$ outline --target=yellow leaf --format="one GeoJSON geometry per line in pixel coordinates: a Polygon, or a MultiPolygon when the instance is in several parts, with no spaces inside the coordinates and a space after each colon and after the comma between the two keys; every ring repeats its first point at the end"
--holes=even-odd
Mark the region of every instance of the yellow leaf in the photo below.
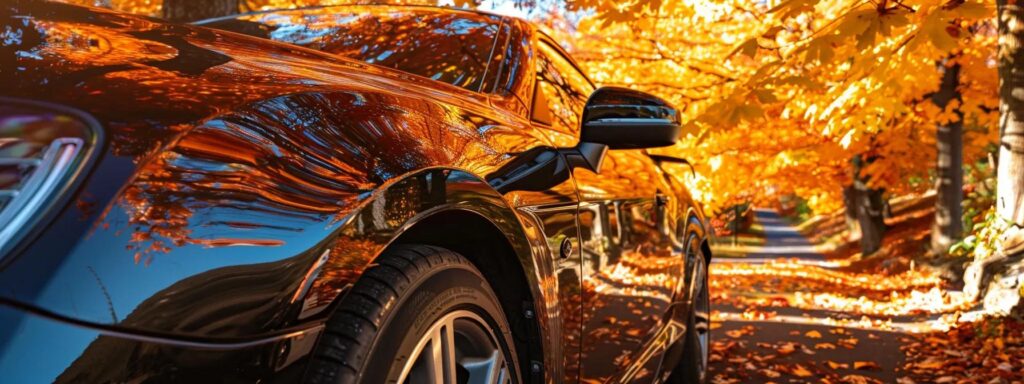
{"type": "Polygon", "coordinates": [[[857,48],[862,51],[874,45],[875,43],[875,38],[879,31],[881,22],[876,11],[871,11],[858,17],[866,26],[863,31],[857,35],[857,48]]]}
{"type": "Polygon", "coordinates": [[[878,19],[878,13],[873,9],[865,9],[852,12],[844,16],[841,22],[836,29],[837,34],[842,37],[847,37],[860,35],[866,31],[873,23],[877,23],[878,19]]]}
{"type": "Polygon", "coordinates": [[[813,12],[815,6],[818,2],[818,0],[787,0],[780,3],[768,11],[770,13],[779,13],[782,20],[785,19],[797,16],[804,13],[813,12]]]}
{"type": "Polygon", "coordinates": [[[775,39],[778,33],[786,29],[781,26],[773,26],[763,34],[762,33],[762,37],[769,39],[775,39]]]}
{"type": "Polygon", "coordinates": [[[892,29],[902,27],[908,25],[910,22],[907,17],[908,12],[901,9],[887,13],[880,18],[879,31],[882,35],[887,37],[892,35],[892,29]]]}
{"type": "Polygon", "coordinates": [[[926,17],[921,28],[924,33],[932,44],[938,49],[942,51],[949,51],[957,47],[957,39],[951,35],[948,28],[958,28],[949,23],[943,12],[933,12],[926,17]]]}
{"type": "Polygon", "coordinates": [[[960,17],[967,19],[980,19],[994,16],[994,8],[992,8],[990,4],[978,2],[966,2],[952,9],[952,12],[956,13],[960,17]]]}
{"type": "Polygon", "coordinates": [[[822,64],[825,64],[831,61],[834,56],[833,46],[832,45],[836,38],[830,34],[813,39],[810,43],[808,43],[805,60],[808,61],[816,61],[822,64]]]}
{"type": "Polygon", "coordinates": [[[779,101],[771,90],[763,89],[757,89],[752,92],[759,102],[764,103],[771,103],[779,101]]]}
{"type": "Polygon", "coordinates": [[[752,58],[756,56],[758,46],[756,37],[747,40],[741,44],[731,52],[728,56],[731,57],[739,53],[747,56],[752,58]]]}

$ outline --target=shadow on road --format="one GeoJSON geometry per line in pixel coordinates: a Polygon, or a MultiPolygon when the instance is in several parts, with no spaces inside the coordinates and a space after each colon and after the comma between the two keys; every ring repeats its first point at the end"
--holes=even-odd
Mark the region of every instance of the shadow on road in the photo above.
{"type": "Polygon", "coordinates": [[[822,270],[828,263],[828,257],[774,210],[756,209],[755,221],[763,227],[764,241],[763,246],[748,246],[741,257],[715,259],[711,269],[712,302],[715,321],[712,332],[713,342],[710,365],[712,383],[827,382],[868,383],[895,383],[899,377],[899,368],[904,359],[900,347],[904,343],[900,332],[890,327],[873,327],[892,319],[881,316],[866,316],[855,311],[846,312],[832,308],[813,309],[795,304],[810,293],[834,293],[840,296],[851,292],[850,287],[825,278],[814,277],[812,271],[822,270]]]}

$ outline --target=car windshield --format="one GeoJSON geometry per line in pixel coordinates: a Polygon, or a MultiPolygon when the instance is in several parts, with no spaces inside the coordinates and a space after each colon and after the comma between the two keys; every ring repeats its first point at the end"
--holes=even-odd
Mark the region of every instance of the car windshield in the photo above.
{"type": "Polygon", "coordinates": [[[479,90],[500,24],[500,17],[475,13],[435,8],[401,8],[381,6],[340,6],[259,13],[198,23],[205,26],[286,42],[339,55],[382,66],[389,67],[475,91],[479,90]]]}

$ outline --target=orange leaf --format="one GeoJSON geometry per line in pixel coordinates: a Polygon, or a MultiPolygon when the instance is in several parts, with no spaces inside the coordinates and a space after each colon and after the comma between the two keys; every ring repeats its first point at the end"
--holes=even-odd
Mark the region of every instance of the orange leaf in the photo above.
{"type": "Polygon", "coordinates": [[[881,369],[876,363],[867,361],[857,361],[853,363],[854,369],[862,370],[866,370],[881,369]]]}
{"type": "Polygon", "coordinates": [[[849,368],[849,364],[847,363],[839,363],[829,360],[830,361],[826,361],[826,364],[829,368],[834,370],[839,369],[845,369],[849,368]]]}

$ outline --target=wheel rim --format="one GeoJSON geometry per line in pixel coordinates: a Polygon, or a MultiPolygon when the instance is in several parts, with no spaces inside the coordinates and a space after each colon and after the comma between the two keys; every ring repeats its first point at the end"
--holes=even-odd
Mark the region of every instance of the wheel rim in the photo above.
{"type": "Polygon", "coordinates": [[[707,278],[706,262],[703,255],[698,255],[695,271],[695,292],[693,308],[694,321],[693,326],[696,333],[699,350],[697,355],[699,371],[698,376],[703,382],[707,373],[708,357],[710,341],[710,305],[707,278]]]}
{"type": "Polygon", "coordinates": [[[463,309],[449,313],[431,325],[425,333],[419,338],[411,355],[402,368],[398,383],[415,384],[454,384],[458,383],[479,384],[503,384],[511,382],[508,364],[508,359],[495,334],[483,319],[475,313],[463,309]]]}

